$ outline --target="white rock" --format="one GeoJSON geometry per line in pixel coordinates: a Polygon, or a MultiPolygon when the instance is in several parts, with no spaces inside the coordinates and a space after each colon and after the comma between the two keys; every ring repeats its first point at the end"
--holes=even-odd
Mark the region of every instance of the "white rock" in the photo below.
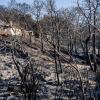
{"type": "Polygon", "coordinates": [[[16,100],[18,99],[14,96],[10,96],[6,99],[9,100],[16,100]]]}

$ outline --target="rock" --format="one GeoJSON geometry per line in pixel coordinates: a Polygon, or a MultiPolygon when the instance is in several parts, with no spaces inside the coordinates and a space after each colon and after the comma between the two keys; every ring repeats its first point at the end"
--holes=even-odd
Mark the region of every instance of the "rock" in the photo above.
{"type": "Polygon", "coordinates": [[[10,96],[6,99],[9,100],[16,100],[18,99],[14,96],[10,96]]]}
{"type": "Polygon", "coordinates": [[[0,100],[6,100],[6,97],[0,97],[0,100]]]}

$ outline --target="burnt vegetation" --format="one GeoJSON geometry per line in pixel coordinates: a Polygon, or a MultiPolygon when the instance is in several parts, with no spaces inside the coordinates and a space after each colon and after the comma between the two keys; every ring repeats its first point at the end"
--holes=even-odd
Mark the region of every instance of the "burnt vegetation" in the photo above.
{"type": "Polygon", "coordinates": [[[65,8],[57,8],[55,0],[33,0],[32,6],[26,3],[18,3],[17,0],[10,0],[7,7],[0,5],[0,100],[99,100],[100,98],[100,26],[100,0],[76,0],[76,5],[72,8],[69,9],[65,8]]]}

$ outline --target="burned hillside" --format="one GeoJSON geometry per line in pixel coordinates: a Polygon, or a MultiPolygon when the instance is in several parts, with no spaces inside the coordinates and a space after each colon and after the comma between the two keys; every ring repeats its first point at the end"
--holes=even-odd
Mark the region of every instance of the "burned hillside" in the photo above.
{"type": "Polygon", "coordinates": [[[14,0],[10,0],[7,6],[0,6],[0,100],[59,100],[100,100],[100,43],[99,45],[100,39],[100,29],[99,25],[100,5],[100,0],[83,0],[85,3],[77,1],[76,6],[70,9],[64,8],[57,8],[56,5],[57,0],[34,0],[31,6],[25,2],[20,3],[14,0]]]}

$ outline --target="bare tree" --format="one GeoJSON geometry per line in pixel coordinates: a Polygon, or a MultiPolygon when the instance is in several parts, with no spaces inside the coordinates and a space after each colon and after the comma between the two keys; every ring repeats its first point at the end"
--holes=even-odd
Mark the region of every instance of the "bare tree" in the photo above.
{"type": "Polygon", "coordinates": [[[33,9],[32,7],[33,11],[34,12],[32,12],[34,17],[35,17],[38,28],[38,33],[41,39],[41,49],[43,52],[43,31],[41,27],[40,20],[42,16],[42,11],[44,6],[44,2],[41,0],[34,0],[33,5],[33,9]]]}
{"type": "Polygon", "coordinates": [[[99,5],[99,1],[97,0],[96,1],[88,0],[87,2],[86,0],[88,10],[89,12],[87,12],[87,10],[82,9],[79,4],[79,2],[77,2],[78,6],[79,9],[81,13],[86,19],[88,23],[89,34],[89,38],[88,36],[85,43],[86,45],[87,56],[88,54],[88,46],[87,48],[88,42],[89,42],[91,37],[92,41],[93,53],[93,57],[94,61],[93,59],[94,64],[93,67],[94,65],[93,69],[91,65],[91,69],[92,69],[96,72],[97,67],[96,56],[96,39],[95,41],[96,35],[96,30],[100,32],[96,25],[98,23],[96,22],[97,18],[96,17],[99,6],[97,5],[99,5]],[[91,31],[93,28],[93,32],[91,31]],[[88,15],[86,14],[88,13],[88,15]]]}
{"type": "Polygon", "coordinates": [[[16,52],[18,52],[17,42],[14,42],[13,45],[12,54],[12,58],[18,72],[20,78],[21,84],[21,88],[22,86],[21,90],[25,97],[25,100],[29,99],[27,100],[31,100],[32,99],[36,100],[36,95],[38,87],[38,82],[36,80],[35,73],[34,69],[36,65],[35,65],[33,60],[31,59],[28,60],[26,64],[22,65],[24,64],[21,64],[18,60],[17,61],[15,56],[16,52]]]}

